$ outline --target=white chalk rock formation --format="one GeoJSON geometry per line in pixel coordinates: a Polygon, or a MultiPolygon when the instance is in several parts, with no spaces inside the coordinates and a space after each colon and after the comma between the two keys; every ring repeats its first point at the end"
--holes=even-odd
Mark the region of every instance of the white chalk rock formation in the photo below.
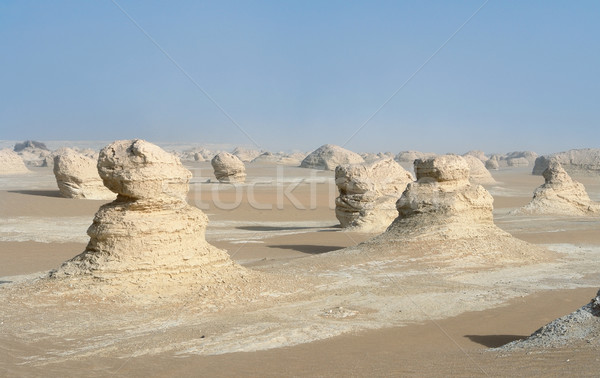
{"type": "Polygon", "coordinates": [[[242,162],[250,162],[260,155],[261,151],[240,147],[236,147],[232,152],[232,154],[239,158],[242,162]]]}
{"type": "Polygon", "coordinates": [[[596,215],[600,214],[600,205],[590,200],[583,184],[573,180],[563,168],[559,162],[555,160],[551,160],[543,175],[545,183],[536,189],[532,200],[529,204],[512,212],[512,214],[543,214],[566,215],[596,215]]]}
{"type": "Polygon", "coordinates": [[[211,163],[214,170],[215,177],[221,182],[235,183],[236,182],[244,182],[246,177],[245,166],[243,162],[236,156],[227,152],[221,152],[213,157],[211,163]]]}
{"type": "Polygon", "coordinates": [[[15,144],[14,148],[13,150],[19,154],[24,162],[28,166],[32,166],[37,167],[44,166],[45,159],[48,157],[51,157],[51,152],[44,143],[30,140],[24,142],[15,144]]]}
{"type": "Polygon", "coordinates": [[[252,164],[270,164],[281,165],[298,166],[306,155],[301,153],[285,154],[287,153],[278,152],[274,153],[270,152],[264,152],[258,156],[251,161],[252,164]]]}
{"type": "Polygon", "coordinates": [[[555,160],[560,163],[565,170],[572,175],[588,175],[595,176],[600,175],[600,149],[576,149],[540,157],[535,160],[535,164],[532,173],[534,175],[542,175],[551,160],[555,160]]]}
{"type": "Polygon", "coordinates": [[[84,199],[95,199],[99,200],[114,199],[116,195],[106,188],[98,174],[97,161],[74,150],[69,148],[64,148],[56,151],[54,157],[53,170],[58,187],[62,195],[67,198],[84,199]]]}
{"type": "Polygon", "coordinates": [[[489,171],[484,164],[480,159],[474,156],[470,155],[464,155],[463,157],[469,166],[470,170],[469,178],[472,183],[486,185],[491,184],[495,184],[496,180],[492,176],[489,171]]]}
{"type": "Polygon", "coordinates": [[[336,145],[326,144],[317,149],[304,158],[299,167],[327,170],[334,170],[338,165],[347,164],[355,164],[364,163],[364,159],[358,154],[336,145]]]}
{"type": "Polygon", "coordinates": [[[383,232],[397,216],[395,205],[399,195],[413,179],[412,175],[391,158],[387,158],[371,163],[344,165],[338,166],[335,171],[335,181],[339,191],[339,195],[336,199],[336,216],[342,227],[352,230],[366,232],[383,232]]]}
{"type": "Polygon", "coordinates": [[[418,159],[414,163],[417,181],[408,184],[397,203],[398,216],[384,233],[354,247],[350,251],[404,255],[408,257],[430,256],[436,260],[451,264],[476,264],[493,265],[509,263],[521,264],[551,258],[552,253],[513,237],[496,226],[493,222],[493,197],[480,185],[474,185],[469,180],[469,166],[462,157],[454,155],[445,155],[424,160],[418,159]]]}
{"type": "Polygon", "coordinates": [[[184,168],[177,157],[166,152],[157,146],[142,140],[124,140],[114,142],[100,151],[98,171],[106,186],[119,195],[116,200],[102,206],[96,214],[93,223],[88,230],[90,240],[85,252],[66,262],[49,276],[61,279],[72,276],[91,276],[99,282],[121,285],[131,285],[159,291],[167,286],[176,290],[187,290],[183,282],[196,283],[210,281],[220,282],[232,274],[243,272],[242,268],[232,262],[226,252],[206,243],[205,236],[207,217],[202,211],[189,205],[186,200],[191,173],[184,168]]]}
{"type": "Polygon", "coordinates": [[[500,167],[500,165],[497,157],[495,156],[485,161],[485,165],[486,169],[491,170],[498,170],[500,167]]]}
{"type": "Polygon", "coordinates": [[[21,157],[15,152],[7,148],[0,150],[0,175],[25,174],[30,172],[21,157]]]}

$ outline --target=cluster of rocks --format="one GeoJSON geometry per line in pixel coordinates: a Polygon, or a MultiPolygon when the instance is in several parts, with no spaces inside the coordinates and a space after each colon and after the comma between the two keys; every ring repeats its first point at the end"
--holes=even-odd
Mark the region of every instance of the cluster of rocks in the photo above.
{"type": "Polygon", "coordinates": [[[90,240],[83,253],[67,261],[50,274],[50,278],[58,279],[78,276],[93,277],[98,284],[105,283],[119,286],[130,285],[136,289],[146,285],[148,290],[162,290],[166,287],[186,289],[182,282],[203,283],[207,281],[222,282],[233,275],[239,277],[245,270],[231,261],[227,253],[207,243],[204,236],[208,218],[202,211],[189,205],[186,200],[191,173],[183,167],[179,159],[156,146],[143,140],[124,140],[114,142],[101,150],[98,162],[98,172],[106,187],[118,195],[116,200],[100,207],[88,232],[90,240]]]}
{"type": "Polygon", "coordinates": [[[335,201],[336,206],[335,210],[336,216],[342,227],[363,232],[380,232],[386,229],[397,215],[395,204],[399,195],[413,179],[412,175],[391,158],[387,158],[370,163],[340,165],[335,170],[335,181],[339,191],[339,196],[335,201]]]}
{"type": "Polygon", "coordinates": [[[515,151],[503,155],[499,154],[494,154],[490,156],[488,160],[485,161],[486,168],[493,170],[501,168],[512,167],[524,167],[528,166],[533,165],[535,161],[538,156],[537,153],[530,151],[515,151]]]}
{"type": "Polygon", "coordinates": [[[44,143],[31,140],[20,143],[16,143],[13,149],[16,153],[20,155],[26,165],[35,167],[48,166],[49,162],[52,158],[52,152],[48,149],[44,143]]]}
{"type": "Polygon", "coordinates": [[[549,258],[550,252],[515,238],[497,227],[493,222],[493,198],[481,185],[473,184],[469,181],[470,168],[464,158],[454,155],[445,155],[429,159],[417,159],[414,164],[417,181],[409,183],[396,204],[398,215],[385,232],[353,248],[358,252],[379,253],[400,253],[414,256],[418,254],[435,255],[452,263],[463,264],[470,259],[483,261],[487,264],[516,262],[523,263],[549,258]]]}
{"type": "Polygon", "coordinates": [[[532,201],[525,206],[518,209],[512,212],[514,214],[543,214],[566,215],[595,215],[600,214],[600,205],[590,200],[583,184],[573,180],[563,168],[558,160],[551,159],[543,173],[545,183],[535,190],[532,201]]]}
{"type": "Polygon", "coordinates": [[[532,171],[532,175],[542,175],[548,166],[551,160],[557,161],[570,175],[591,175],[596,176],[600,174],[600,149],[575,149],[564,152],[557,153],[545,156],[541,156],[536,159],[534,167],[532,171]]]}

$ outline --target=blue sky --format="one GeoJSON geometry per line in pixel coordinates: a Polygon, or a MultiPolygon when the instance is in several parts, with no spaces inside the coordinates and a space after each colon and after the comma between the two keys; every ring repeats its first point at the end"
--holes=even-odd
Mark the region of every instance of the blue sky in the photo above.
{"type": "MultiPolygon", "coordinates": [[[[486,1],[143,1],[115,0],[167,52],[261,148],[269,150],[311,150],[324,143],[343,144],[393,93],[398,92],[345,146],[356,151],[398,151],[411,149],[439,152],[462,152],[472,149],[499,152],[528,149],[543,153],[583,147],[597,147],[600,134],[600,1],[489,1],[404,87],[400,87],[486,1]]],[[[0,139],[74,140],[142,138],[157,142],[227,143],[253,146],[253,142],[109,0],[83,1],[4,1],[0,2],[0,139]]]]}

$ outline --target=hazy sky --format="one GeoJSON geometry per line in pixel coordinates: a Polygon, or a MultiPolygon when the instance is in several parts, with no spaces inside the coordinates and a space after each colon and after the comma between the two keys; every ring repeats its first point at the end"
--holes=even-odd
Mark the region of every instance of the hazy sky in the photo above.
{"type": "Polygon", "coordinates": [[[0,139],[74,140],[142,138],[153,141],[254,144],[268,150],[311,150],[325,143],[343,145],[394,93],[398,92],[345,146],[356,151],[397,151],[411,149],[439,152],[461,152],[477,148],[490,153],[529,149],[542,153],[584,147],[600,147],[600,1],[361,1],[161,1],[99,0],[47,1],[1,0],[0,5],[0,139]],[[157,46],[125,15],[119,6],[156,42],[157,46]],[[176,65],[161,50],[169,54],[176,65]]]}

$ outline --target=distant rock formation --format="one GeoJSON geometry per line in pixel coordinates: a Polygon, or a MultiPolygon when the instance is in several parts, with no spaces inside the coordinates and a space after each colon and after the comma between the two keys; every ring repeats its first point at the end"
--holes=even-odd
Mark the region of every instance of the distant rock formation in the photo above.
{"type": "Polygon", "coordinates": [[[584,185],[571,179],[568,174],[557,160],[551,160],[543,173],[545,183],[536,189],[532,200],[529,204],[512,212],[512,214],[543,214],[566,215],[595,215],[600,214],[600,204],[591,201],[585,189],[584,185]]]}
{"type": "Polygon", "coordinates": [[[383,159],[392,158],[392,159],[396,156],[390,152],[388,152],[382,153],[381,152],[376,154],[374,153],[361,153],[360,155],[364,160],[365,162],[370,163],[383,159]]]}
{"type": "Polygon", "coordinates": [[[470,156],[476,157],[478,159],[482,162],[485,163],[488,159],[488,158],[483,151],[477,150],[471,150],[462,155],[463,157],[470,156]]]}
{"type": "MultiPolygon", "coordinates": [[[[495,154],[491,155],[489,160],[494,160],[497,162],[498,168],[515,167],[520,167],[529,166],[534,164],[535,160],[538,156],[537,153],[530,151],[515,151],[503,155],[499,154],[495,154]]],[[[496,168],[487,168],[490,169],[498,169],[496,168]]],[[[495,163],[489,163],[495,165],[495,163]]]]}
{"type": "Polygon", "coordinates": [[[233,183],[238,182],[244,182],[246,177],[245,169],[245,165],[238,157],[227,152],[221,152],[213,157],[211,163],[214,170],[215,177],[221,182],[233,183]]]}
{"type": "Polygon", "coordinates": [[[368,232],[380,232],[385,230],[397,215],[395,204],[400,194],[413,179],[412,175],[391,158],[387,158],[371,163],[344,165],[338,166],[335,171],[335,181],[339,191],[339,195],[336,199],[336,216],[342,227],[357,231],[368,232]]]}
{"type": "Polygon", "coordinates": [[[239,158],[242,162],[249,162],[253,160],[261,154],[261,151],[240,147],[236,147],[232,152],[232,154],[239,158]]]}
{"type": "Polygon", "coordinates": [[[437,156],[437,154],[424,152],[414,151],[410,150],[412,151],[402,151],[397,154],[395,158],[395,160],[401,163],[405,162],[413,164],[416,159],[428,159],[437,156]]]}
{"type": "Polygon", "coordinates": [[[304,158],[299,167],[306,168],[329,170],[334,170],[338,165],[347,164],[355,164],[364,163],[364,159],[358,154],[336,145],[326,144],[317,149],[304,158]]]}
{"type": "MultiPolygon", "coordinates": [[[[576,345],[597,348],[600,344],[600,289],[594,298],[587,304],[570,314],[555,320],[537,330],[530,336],[523,340],[518,340],[505,345],[500,348],[502,350],[515,350],[519,349],[567,347],[576,345]]],[[[591,375],[595,375],[594,371],[591,375]]]]}
{"type": "Polygon", "coordinates": [[[24,162],[21,157],[15,152],[7,148],[0,150],[0,175],[23,174],[30,173],[30,170],[26,166],[24,162]]]}
{"type": "Polygon", "coordinates": [[[92,277],[96,285],[114,285],[131,289],[130,293],[145,290],[155,293],[165,289],[184,291],[189,290],[190,285],[225,282],[229,278],[242,275],[245,270],[232,262],[226,252],[207,243],[204,236],[208,218],[202,211],[189,205],[186,200],[191,173],[184,168],[177,157],[164,151],[157,146],[142,140],[124,140],[114,142],[101,150],[98,163],[98,171],[106,186],[118,195],[117,200],[102,206],[96,214],[93,223],[88,230],[90,240],[85,252],[66,262],[50,274],[50,278],[66,278],[76,276],[92,277]]]}
{"type": "Polygon", "coordinates": [[[59,189],[62,195],[67,198],[84,199],[93,199],[102,200],[115,198],[115,194],[105,187],[98,173],[97,162],[91,158],[69,148],[64,148],[56,151],[54,158],[53,170],[57,183],[59,189]]]}
{"type": "Polygon", "coordinates": [[[275,153],[269,152],[264,152],[251,161],[251,163],[256,164],[272,164],[281,165],[298,166],[301,162],[306,156],[306,154],[300,153],[296,153],[288,154],[279,152],[275,153]]]}
{"type": "Polygon", "coordinates": [[[445,155],[425,160],[417,159],[414,164],[417,181],[408,184],[397,203],[398,216],[384,233],[356,246],[345,253],[384,253],[402,255],[413,257],[426,256],[453,264],[499,264],[512,263],[521,264],[551,258],[553,253],[515,238],[499,228],[493,222],[493,197],[480,185],[471,184],[469,180],[469,167],[464,158],[454,155],[445,155]]]}
{"type": "Polygon", "coordinates": [[[500,166],[499,162],[497,157],[492,157],[485,162],[485,165],[486,169],[491,170],[498,170],[500,166]]]}
{"type": "Polygon", "coordinates": [[[28,140],[24,142],[15,144],[14,148],[13,150],[19,154],[23,160],[26,165],[38,167],[43,166],[46,158],[51,156],[51,151],[49,151],[45,144],[40,142],[28,140]]]}
{"type": "Polygon", "coordinates": [[[478,158],[474,156],[470,155],[464,155],[463,157],[469,166],[470,170],[470,175],[469,175],[471,183],[486,185],[491,184],[495,184],[496,180],[492,176],[482,161],[478,158]]]}
{"type": "Polygon", "coordinates": [[[589,148],[587,149],[575,149],[545,156],[541,156],[535,160],[535,164],[532,173],[534,175],[542,175],[551,160],[557,160],[567,172],[572,175],[590,175],[595,176],[600,175],[600,149],[595,149],[589,148]]]}

